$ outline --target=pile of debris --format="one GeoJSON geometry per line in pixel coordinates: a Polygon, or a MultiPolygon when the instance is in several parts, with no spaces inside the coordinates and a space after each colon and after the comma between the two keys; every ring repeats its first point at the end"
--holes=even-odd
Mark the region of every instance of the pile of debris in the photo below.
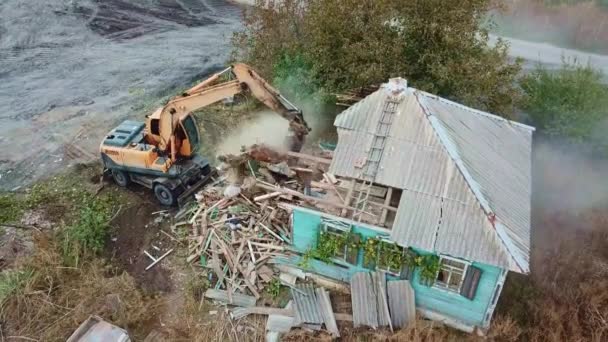
{"type": "MultiPolygon", "coordinates": [[[[353,210],[347,200],[358,190],[355,183],[343,182],[327,172],[330,163],[329,159],[291,152],[279,152],[263,145],[254,145],[239,155],[228,155],[217,158],[223,162],[219,178],[197,194],[195,204],[183,209],[176,215],[174,227],[191,226],[187,262],[195,262],[208,271],[211,287],[205,292],[205,297],[233,307],[230,312],[233,319],[239,319],[251,314],[268,315],[267,326],[268,340],[278,339],[278,334],[286,332],[295,327],[316,331],[323,328],[335,337],[339,336],[336,320],[354,321],[352,314],[334,313],[327,288],[341,288],[350,293],[350,288],[296,268],[274,262],[293,253],[290,247],[293,238],[290,223],[292,205],[315,207],[337,215],[344,215],[343,211],[353,210]],[[276,281],[290,289],[292,300],[283,308],[257,306],[262,293],[269,284],[276,281]],[[314,280],[320,286],[315,288],[308,280],[314,280]]],[[[369,322],[358,317],[355,325],[367,325],[375,328],[385,325],[377,318],[369,322]]],[[[384,300],[374,299],[377,304],[387,311],[392,304],[384,285],[384,300]]],[[[363,310],[366,303],[360,303],[353,296],[353,305],[363,310]]],[[[367,286],[360,285],[355,291],[359,292],[367,286]]],[[[369,216],[373,219],[378,213],[369,216]]],[[[384,317],[390,319],[389,313],[384,317]]]]}
{"type": "Polygon", "coordinates": [[[260,293],[273,278],[273,272],[266,264],[272,257],[283,254],[291,237],[288,228],[289,213],[280,208],[267,197],[260,196],[253,201],[241,193],[229,199],[222,195],[223,181],[219,181],[198,193],[196,205],[183,210],[176,215],[176,220],[181,220],[175,226],[190,225],[191,229],[188,262],[198,261],[202,267],[212,270],[214,286],[206,295],[215,299],[224,300],[231,304],[242,305],[249,302],[251,295],[254,301],[260,297],[260,293]]]}

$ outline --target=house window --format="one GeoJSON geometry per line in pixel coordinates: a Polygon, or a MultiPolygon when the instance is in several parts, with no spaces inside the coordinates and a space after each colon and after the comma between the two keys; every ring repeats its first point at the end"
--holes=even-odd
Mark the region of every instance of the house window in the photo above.
{"type": "Polygon", "coordinates": [[[340,221],[328,220],[324,220],[321,224],[321,230],[317,249],[320,254],[322,259],[332,259],[332,261],[346,262],[353,265],[357,264],[357,259],[359,247],[360,236],[351,231],[351,226],[340,221]]]}
{"type": "Polygon", "coordinates": [[[391,241],[385,240],[380,240],[378,247],[376,267],[377,270],[380,270],[396,276],[400,275],[404,257],[405,252],[404,248],[391,241]]]}
{"type": "Polygon", "coordinates": [[[442,256],[440,260],[440,268],[436,280],[433,285],[435,287],[459,293],[461,289],[465,276],[468,267],[468,263],[457,259],[442,256]]]}

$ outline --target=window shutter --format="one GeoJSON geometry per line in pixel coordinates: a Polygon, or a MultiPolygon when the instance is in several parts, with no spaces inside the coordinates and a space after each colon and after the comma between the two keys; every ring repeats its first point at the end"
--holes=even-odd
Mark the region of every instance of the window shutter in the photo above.
{"type": "Polygon", "coordinates": [[[412,279],[413,271],[414,271],[414,267],[410,267],[407,263],[404,263],[402,266],[400,274],[400,279],[407,280],[408,280],[412,279]]]}
{"type": "Polygon", "coordinates": [[[361,241],[361,235],[356,233],[353,233],[349,235],[349,240],[346,242],[348,247],[347,248],[346,262],[347,262],[353,265],[357,265],[357,262],[359,250],[359,245],[361,241]],[[352,248],[350,244],[354,244],[358,247],[355,248],[352,248]]]}
{"type": "Polygon", "coordinates": [[[469,266],[466,273],[461,289],[460,294],[465,297],[471,300],[474,299],[481,275],[482,271],[478,268],[473,266],[469,266]]]}

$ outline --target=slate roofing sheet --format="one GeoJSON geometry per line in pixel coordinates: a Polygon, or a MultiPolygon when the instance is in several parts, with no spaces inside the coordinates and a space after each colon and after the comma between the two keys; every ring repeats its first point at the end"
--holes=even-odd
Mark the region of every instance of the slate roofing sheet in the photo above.
{"type": "MultiPolygon", "coordinates": [[[[531,145],[533,128],[486,113],[410,88],[402,88],[401,99],[391,127],[375,182],[404,190],[392,230],[392,239],[404,246],[415,246],[426,250],[498,266],[525,273],[529,271],[531,160],[531,145]]],[[[366,160],[377,122],[390,92],[384,86],[344,112],[335,119],[339,140],[329,171],[342,177],[361,178],[362,166],[366,160]]]]}

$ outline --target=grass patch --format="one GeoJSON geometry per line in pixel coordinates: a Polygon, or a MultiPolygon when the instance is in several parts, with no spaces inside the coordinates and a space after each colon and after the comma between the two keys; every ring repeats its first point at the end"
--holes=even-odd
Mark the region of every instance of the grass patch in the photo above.
{"type": "Polygon", "coordinates": [[[20,219],[24,211],[24,207],[21,201],[16,194],[10,193],[0,194],[0,224],[7,223],[15,222],[20,219]]]}
{"type": "Polygon", "coordinates": [[[116,275],[111,268],[99,260],[83,262],[78,268],[65,266],[59,247],[54,241],[38,235],[36,242],[36,252],[24,262],[24,268],[2,276],[1,292],[6,295],[0,309],[0,316],[4,335],[22,336],[41,341],[55,341],[64,340],[90,315],[98,315],[111,322],[128,330],[133,339],[143,339],[150,329],[144,324],[155,319],[158,300],[143,295],[136,285],[134,279],[125,273],[116,275]]]}
{"type": "Polygon", "coordinates": [[[0,273],[0,303],[4,303],[6,299],[15,294],[19,291],[23,289],[24,285],[32,278],[33,274],[32,270],[6,270],[0,273]]]}
{"type": "Polygon", "coordinates": [[[81,203],[78,207],[77,214],[69,225],[65,226],[59,233],[62,244],[62,253],[67,264],[77,266],[81,257],[90,255],[94,255],[102,251],[110,228],[109,224],[113,214],[115,205],[114,204],[113,196],[108,196],[96,197],[86,193],[82,195],[81,203]]]}

